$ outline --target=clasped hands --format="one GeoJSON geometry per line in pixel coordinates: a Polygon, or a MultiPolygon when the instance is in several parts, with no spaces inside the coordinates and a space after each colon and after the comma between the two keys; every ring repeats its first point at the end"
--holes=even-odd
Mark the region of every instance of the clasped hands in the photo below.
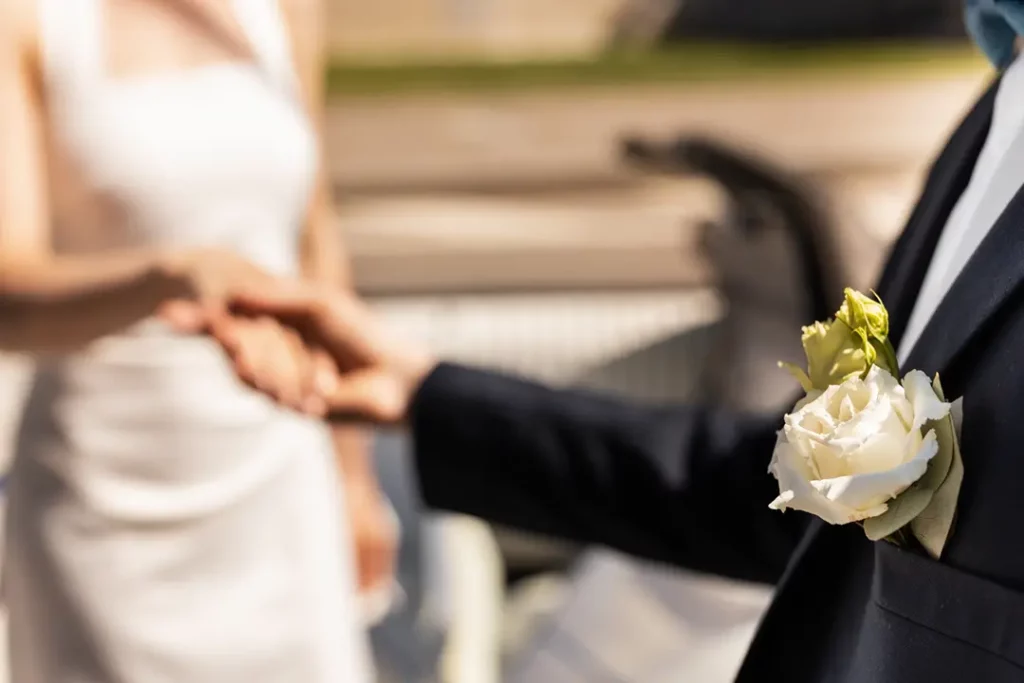
{"type": "Polygon", "coordinates": [[[208,334],[225,349],[239,378],[282,404],[310,415],[364,423],[385,425],[403,423],[416,389],[436,363],[423,349],[389,335],[355,294],[334,289],[329,290],[307,282],[268,279],[225,294],[222,299],[212,303],[202,301],[167,308],[161,316],[180,332],[208,334]]]}

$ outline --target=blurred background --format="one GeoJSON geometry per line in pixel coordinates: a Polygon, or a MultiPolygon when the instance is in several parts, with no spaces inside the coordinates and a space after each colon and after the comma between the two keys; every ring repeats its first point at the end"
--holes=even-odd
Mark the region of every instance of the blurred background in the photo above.
{"type": "MultiPolygon", "coordinates": [[[[327,148],[339,213],[361,290],[393,325],[450,358],[509,370],[560,384],[582,385],[654,401],[715,401],[758,412],[784,408],[793,388],[774,362],[799,355],[799,325],[832,312],[842,286],[870,287],[909,209],[936,148],[988,78],[988,68],[963,37],[960,0],[862,0],[856,3],[779,0],[327,0],[330,5],[327,148]]],[[[452,683],[713,682],[730,681],[769,595],[768,589],[665,570],[597,549],[580,549],[447,515],[422,514],[402,434],[380,435],[380,471],[405,527],[400,573],[407,600],[373,633],[383,681],[452,683]]],[[[17,415],[24,364],[4,358],[0,400],[4,445],[17,415]]]]}

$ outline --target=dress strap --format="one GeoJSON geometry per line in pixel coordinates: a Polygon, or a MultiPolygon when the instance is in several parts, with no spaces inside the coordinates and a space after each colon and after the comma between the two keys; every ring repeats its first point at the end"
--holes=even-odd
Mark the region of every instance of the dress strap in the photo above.
{"type": "Polygon", "coordinates": [[[102,74],[102,0],[37,0],[37,12],[43,76],[49,89],[55,93],[69,87],[76,87],[95,82],[102,74]]]}
{"type": "Polygon", "coordinates": [[[233,0],[237,20],[242,27],[261,65],[271,78],[291,95],[297,95],[297,77],[293,57],[291,40],[278,0],[233,0]]]}

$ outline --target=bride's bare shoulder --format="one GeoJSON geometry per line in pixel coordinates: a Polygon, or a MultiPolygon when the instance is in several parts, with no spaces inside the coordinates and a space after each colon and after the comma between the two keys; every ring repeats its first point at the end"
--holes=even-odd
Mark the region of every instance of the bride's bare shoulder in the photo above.
{"type": "Polygon", "coordinates": [[[0,0],[0,41],[9,53],[13,52],[24,54],[29,50],[33,50],[38,43],[38,0],[0,0]]]}

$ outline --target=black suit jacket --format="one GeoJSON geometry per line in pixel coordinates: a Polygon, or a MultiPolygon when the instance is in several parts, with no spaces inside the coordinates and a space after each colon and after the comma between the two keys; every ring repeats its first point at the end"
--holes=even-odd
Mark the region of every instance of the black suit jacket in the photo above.
{"type": "MultiPolygon", "coordinates": [[[[752,644],[737,680],[831,683],[995,683],[1024,680],[1024,412],[1024,190],[1014,198],[939,307],[904,367],[942,375],[947,395],[965,399],[962,444],[965,472],[956,528],[940,562],[884,542],[871,544],[858,526],[832,527],[798,511],[781,514],[767,509],[778,489],[767,469],[780,419],[757,421],[726,412],[689,407],[645,408],[583,393],[550,390],[529,382],[444,364],[426,380],[414,402],[413,425],[422,487],[427,503],[527,529],[614,547],[637,555],[717,574],[777,584],[776,596],[752,644]]],[[[925,190],[891,256],[878,289],[890,308],[894,340],[902,334],[947,216],[966,185],[989,128],[997,86],[993,84],[962,122],[931,170],[925,190]]]]}

